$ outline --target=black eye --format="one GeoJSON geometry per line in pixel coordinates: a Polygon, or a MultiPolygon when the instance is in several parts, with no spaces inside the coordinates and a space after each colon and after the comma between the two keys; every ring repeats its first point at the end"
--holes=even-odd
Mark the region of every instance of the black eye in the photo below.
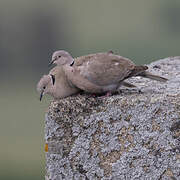
{"type": "Polygon", "coordinates": [[[43,89],[47,88],[45,87],[44,85],[43,89]]]}
{"type": "Polygon", "coordinates": [[[60,58],[62,56],[57,56],[60,58]]]}

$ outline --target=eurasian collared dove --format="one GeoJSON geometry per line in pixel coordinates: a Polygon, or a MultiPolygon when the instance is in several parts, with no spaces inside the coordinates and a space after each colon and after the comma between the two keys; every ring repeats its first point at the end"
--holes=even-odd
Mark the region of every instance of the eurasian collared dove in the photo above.
{"type": "Polygon", "coordinates": [[[40,94],[40,102],[44,94],[48,94],[52,96],[56,99],[58,99],[66,97],[76,93],[80,92],[80,89],[76,88],[67,78],[62,67],[56,66],[50,71],[48,75],[44,75],[40,80],[37,85],[37,89],[40,94]]]}
{"type": "Polygon", "coordinates": [[[67,52],[63,50],[53,52],[52,59],[50,65],[54,63],[58,65],[58,66],[62,66],[69,80],[77,87],[85,91],[93,93],[111,92],[116,91],[119,87],[121,85],[129,86],[130,87],[134,85],[124,82],[128,78],[135,76],[140,76],[163,82],[167,82],[167,79],[150,73],[146,71],[149,68],[146,66],[137,66],[129,59],[115,54],[111,51],[102,53],[91,54],[73,59],[71,55],[67,52]]]}

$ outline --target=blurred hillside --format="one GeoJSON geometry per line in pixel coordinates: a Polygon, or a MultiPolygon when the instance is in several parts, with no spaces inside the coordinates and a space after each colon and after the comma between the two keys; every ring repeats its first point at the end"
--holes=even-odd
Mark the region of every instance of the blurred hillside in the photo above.
{"type": "Polygon", "coordinates": [[[44,115],[49,103],[50,98],[45,97],[42,103],[39,102],[39,96],[36,92],[36,84],[42,74],[48,73],[49,69],[47,66],[53,51],[60,49],[64,49],[70,52],[74,56],[79,56],[90,53],[113,50],[114,52],[123,56],[128,57],[138,64],[145,64],[164,57],[180,55],[180,0],[153,0],[149,1],[139,0],[134,1],[96,0],[87,1],[79,0],[56,0],[52,1],[34,0],[29,1],[25,0],[1,0],[0,5],[0,63],[1,99],[0,108],[1,116],[0,139],[1,143],[0,156],[1,161],[0,168],[0,179],[38,179],[43,179],[45,162],[43,133],[44,121],[44,115]]]}

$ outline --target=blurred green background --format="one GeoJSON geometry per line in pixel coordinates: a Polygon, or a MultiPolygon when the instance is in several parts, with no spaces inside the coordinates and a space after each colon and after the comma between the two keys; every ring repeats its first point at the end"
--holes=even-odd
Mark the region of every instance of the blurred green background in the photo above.
{"type": "Polygon", "coordinates": [[[53,52],[59,49],[63,49],[69,52],[74,56],[79,56],[90,53],[113,50],[114,52],[131,59],[138,64],[144,64],[164,57],[180,55],[180,0],[138,0],[134,1],[130,0],[93,0],[89,1],[81,0],[54,0],[50,1],[40,0],[0,0],[0,83],[1,81],[0,90],[1,94],[0,103],[1,122],[0,131],[0,179],[12,180],[37,180],[44,179],[45,167],[44,138],[44,116],[49,104],[51,98],[45,97],[42,102],[39,102],[39,95],[36,91],[36,84],[43,74],[48,73],[49,69],[47,66],[53,52]]]}

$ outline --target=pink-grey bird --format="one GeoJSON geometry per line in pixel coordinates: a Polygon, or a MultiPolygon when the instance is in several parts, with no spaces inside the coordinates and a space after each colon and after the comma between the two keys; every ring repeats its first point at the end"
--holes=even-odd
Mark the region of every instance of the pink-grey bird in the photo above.
{"type": "Polygon", "coordinates": [[[42,99],[43,95],[47,94],[51,95],[55,99],[60,99],[77,93],[80,92],[80,89],[79,89],[72,84],[67,78],[62,67],[56,66],[50,71],[48,75],[44,75],[40,80],[37,85],[37,90],[40,94],[40,100],[42,99]]]}
{"type": "Polygon", "coordinates": [[[125,80],[134,76],[139,76],[143,77],[162,82],[166,82],[167,80],[166,78],[154,75],[147,71],[148,67],[146,66],[137,66],[129,59],[115,54],[111,51],[102,53],[91,54],[83,56],[77,58],[73,58],[69,53],[63,50],[60,50],[53,53],[52,58],[50,64],[55,64],[59,66],[62,66],[68,79],[77,87],[83,90],[91,93],[95,93],[114,92],[122,85],[129,87],[135,87],[132,84],[125,82],[125,80]]]}

